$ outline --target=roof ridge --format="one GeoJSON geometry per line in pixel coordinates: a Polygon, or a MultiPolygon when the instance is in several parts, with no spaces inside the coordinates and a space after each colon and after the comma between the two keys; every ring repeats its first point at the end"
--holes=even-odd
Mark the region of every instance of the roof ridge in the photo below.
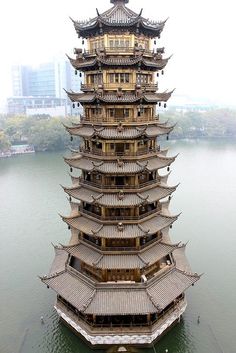
{"type": "Polygon", "coordinates": [[[161,310],[160,306],[155,303],[151,294],[149,292],[147,287],[145,290],[147,294],[147,295],[151,302],[154,306],[159,312],[161,310]]]}
{"type": "Polygon", "coordinates": [[[180,269],[176,267],[175,268],[177,272],[178,270],[178,272],[190,277],[192,277],[200,279],[200,278],[203,274],[203,273],[199,275],[198,273],[194,273],[185,271],[180,269]]]}
{"type": "Polygon", "coordinates": [[[136,254],[139,259],[144,263],[144,265],[148,266],[149,264],[150,263],[146,261],[142,258],[142,254],[138,253],[136,254]]]}
{"type": "Polygon", "coordinates": [[[94,289],[92,294],[91,297],[88,298],[88,303],[85,303],[83,306],[82,312],[83,311],[85,311],[91,303],[94,298],[95,295],[97,291],[98,290],[94,289]]]}

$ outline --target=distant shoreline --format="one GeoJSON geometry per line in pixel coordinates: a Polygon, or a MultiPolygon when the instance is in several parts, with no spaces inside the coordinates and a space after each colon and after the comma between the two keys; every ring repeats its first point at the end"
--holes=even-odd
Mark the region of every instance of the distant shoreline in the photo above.
{"type": "MultiPolygon", "coordinates": [[[[176,138],[170,139],[165,143],[171,145],[171,143],[180,142],[189,142],[204,141],[215,142],[220,140],[222,142],[235,142],[236,144],[236,136],[230,137],[208,137],[201,136],[192,138],[194,137],[176,138]]],[[[7,158],[15,157],[16,156],[20,156],[28,154],[47,153],[54,153],[59,152],[63,153],[64,152],[66,153],[69,149],[70,146],[67,146],[66,148],[50,150],[35,150],[35,149],[23,152],[13,153],[9,151],[4,152],[0,152],[0,159],[7,158]]],[[[161,143],[165,142],[165,138],[160,140],[161,143]]]]}

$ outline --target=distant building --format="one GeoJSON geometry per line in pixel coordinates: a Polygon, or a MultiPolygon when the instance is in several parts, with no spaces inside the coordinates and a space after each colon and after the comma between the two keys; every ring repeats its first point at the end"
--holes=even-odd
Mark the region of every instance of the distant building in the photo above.
{"type": "Polygon", "coordinates": [[[18,97],[11,97],[7,99],[8,110],[8,114],[13,115],[17,114],[36,115],[47,114],[53,116],[64,116],[68,114],[67,100],[64,98],[44,97],[37,96],[39,97],[33,97],[22,96],[18,97]]]}
{"type": "Polygon", "coordinates": [[[219,106],[208,104],[182,104],[180,105],[171,105],[171,108],[179,112],[184,112],[182,113],[189,112],[198,112],[202,113],[208,111],[219,108],[219,106]]]}
{"type": "MultiPolygon", "coordinates": [[[[62,60],[42,64],[35,68],[30,66],[16,65],[12,67],[12,90],[13,96],[7,99],[8,114],[40,114],[61,115],[72,114],[71,105],[64,90],[65,89],[80,90],[81,82],[81,78],[75,75],[75,73],[68,61],[62,60]]],[[[78,112],[73,111],[73,113],[78,114],[78,112]]]]}
{"type": "Polygon", "coordinates": [[[208,99],[201,97],[194,97],[190,95],[184,94],[175,94],[172,102],[169,106],[170,109],[180,112],[184,113],[187,112],[204,112],[219,108],[219,105],[217,105],[213,102],[212,102],[208,99]]]}

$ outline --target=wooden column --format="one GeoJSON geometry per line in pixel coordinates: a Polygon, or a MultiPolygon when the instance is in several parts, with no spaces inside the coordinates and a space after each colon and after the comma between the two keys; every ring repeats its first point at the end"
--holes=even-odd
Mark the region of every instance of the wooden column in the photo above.
{"type": "Polygon", "coordinates": [[[105,283],[107,280],[107,269],[102,269],[102,279],[105,283]]]}
{"type": "Polygon", "coordinates": [[[101,245],[103,251],[106,247],[106,239],[105,238],[101,238],[101,245]]]}
{"type": "Polygon", "coordinates": [[[140,269],[135,269],[134,273],[135,277],[135,282],[138,282],[140,279],[140,269]]]}
{"type": "Polygon", "coordinates": [[[134,47],[135,41],[135,37],[133,33],[130,37],[131,37],[131,47],[134,47]]]}
{"type": "Polygon", "coordinates": [[[79,232],[79,237],[82,241],[84,239],[84,235],[83,232],[79,232]]]}
{"type": "Polygon", "coordinates": [[[105,217],[105,211],[106,213],[105,207],[101,207],[101,216],[105,217]]]}
{"type": "Polygon", "coordinates": [[[135,186],[138,186],[139,182],[139,176],[137,173],[135,176],[135,186]]]}

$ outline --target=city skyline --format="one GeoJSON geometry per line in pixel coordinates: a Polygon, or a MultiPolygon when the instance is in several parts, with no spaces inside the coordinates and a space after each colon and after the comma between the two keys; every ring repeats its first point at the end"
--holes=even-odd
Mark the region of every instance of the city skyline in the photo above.
{"type": "MultiPolygon", "coordinates": [[[[234,16],[234,3],[230,0],[216,3],[211,0],[205,1],[201,0],[191,3],[186,0],[181,0],[177,3],[172,0],[167,0],[160,6],[155,0],[149,0],[143,14],[151,19],[157,18],[163,20],[170,16],[165,26],[165,30],[157,44],[166,48],[166,56],[174,54],[168,65],[164,80],[160,81],[160,89],[171,89],[176,87],[175,95],[188,96],[197,101],[206,101],[216,104],[235,105],[233,82],[236,78],[236,72],[234,64],[236,60],[236,52],[233,44],[233,35],[235,31],[234,16]],[[226,53],[223,66],[222,52],[226,53]]],[[[85,8],[79,1],[71,0],[67,3],[59,3],[52,0],[49,4],[44,0],[37,4],[33,3],[28,0],[23,0],[19,3],[14,0],[9,0],[0,15],[0,27],[2,50],[4,54],[1,58],[1,78],[4,83],[0,87],[0,101],[11,95],[11,83],[10,74],[11,66],[15,64],[25,64],[36,66],[41,63],[50,61],[54,58],[64,57],[65,52],[73,57],[72,47],[81,47],[81,40],[77,39],[70,17],[74,19],[92,17],[97,16],[94,10],[95,0],[88,0],[85,8]]],[[[138,12],[144,5],[141,0],[131,0],[129,6],[134,8],[138,12]]],[[[97,6],[101,13],[109,4],[109,0],[101,0],[97,6]]]]}

